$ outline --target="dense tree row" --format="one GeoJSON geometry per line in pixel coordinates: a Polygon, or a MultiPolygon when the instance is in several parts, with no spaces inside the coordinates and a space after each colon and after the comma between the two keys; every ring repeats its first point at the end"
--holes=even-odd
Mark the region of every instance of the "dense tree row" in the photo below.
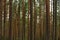
{"type": "Polygon", "coordinates": [[[58,28],[59,28],[60,24],[60,18],[59,20],[60,15],[59,12],[60,13],[59,9],[60,11],[59,4],[57,3],[59,0],[58,1],[56,0],[51,1],[53,0],[0,0],[0,40],[59,40],[60,36],[59,32],[60,34],[60,32],[58,28]],[[52,5],[51,3],[52,1],[52,5]],[[58,9],[58,12],[57,11],[58,9]]]}

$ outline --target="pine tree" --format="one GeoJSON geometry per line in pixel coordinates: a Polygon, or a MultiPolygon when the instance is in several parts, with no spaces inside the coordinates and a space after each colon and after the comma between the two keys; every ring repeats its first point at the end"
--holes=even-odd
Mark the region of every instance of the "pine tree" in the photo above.
{"type": "Polygon", "coordinates": [[[46,40],[49,40],[50,34],[50,0],[46,0],[46,40]]]}
{"type": "Polygon", "coordinates": [[[33,5],[34,4],[33,8],[34,6],[33,12],[34,10],[33,14],[34,12],[34,26],[33,24],[34,28],[34,35],[32,36],[34,36],[33,40],[36,40],[36,32],[37,20],[37,14],[36,10],[37,12],[36,8],[36,4],[35,0],[34,1],[33,5]]]}
{"type": "Polygon", "coordinates": [[[32,40],[32,23],[33,19],[32,18],[32,14],[33,10],[31,9],[33,9],[32,0],[28,0],[28,4],[29,16],[30,16],[29,19],[29,40],[32,40]]]}
{"type": "Polygon", "coordinates": [[[2,36],[2,0],[0,0],[0,40],[1,40],[2,36]]]}
{"type": "Polygon", "coordinates": [[[18,33],[18,40],[20,40],[20,27],[21,29],[20,24],[20,0],[17,1],[19,1],[18,6],[18,10],[17,17],[17,21],[18,33]]]}
{"type": "Polygon", "coordinates": [[[26,29],[25,25],[26,19],[25,21],[26,17],[25,19],[26,15],[25,17],[26,13],[25,2],[26,1],[22,0],[22,40],[25,40],[25,27],[26,29]]]}
{"type": "MultiPolygon", "coordinates": [[[[6,26],[6,19],[7,15],[6,8],[6,0],[4,0],[4,29],[3,27],[4,33],[4,37],[6,37],[5,33],[7,32],[5,30],[6,26]]],[[[5,38],[5,40],[6,40],[6,39],[5,38]]]]}
{"type": "Polygon", "coordinates": [[[12,0],[9,0],[9,40],[11,40],[12,32],[12,0]]]}
{"type": "Polygon", "coordinates": [[[57,40],[57,0],[53,0],[53,33],[52,40],[57,40]]]}

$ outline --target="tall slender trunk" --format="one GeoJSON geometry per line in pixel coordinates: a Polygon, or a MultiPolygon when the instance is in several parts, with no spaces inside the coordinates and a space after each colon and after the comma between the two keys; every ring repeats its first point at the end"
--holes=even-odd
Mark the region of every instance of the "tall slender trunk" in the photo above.
{"type": "Polygon", "coordinates": [[[25,40],[25,20],[26,22],[25,18],[26,10],[25,12],[26,8],[25,10],[25,4],[24,0],[22,0],[22,40],[25,40]]]}
{"type": "Polygon", "coordinates": [[[12,0],[9,0],[9,40],[11,40],[12,30],[12,0]]]}
{"type": "Polygon", "coordinates": [[[30,34],[29,36],[30,32],[30,11],[29,8],[30,10],[29,6],[30,8],[29,1],[29,0],[28,1],[28,40],[30,39],[30,34]]]}
{"type": "Polygon", "coordinates": [[[57,40],[57,0],[53,0],[53,39],[51,40],[57,40]]]}
{"type": "Polygon", "coordinates": [[[43,22],[42,17],[43,19],[42,14],[42,1],[40,0],[39,3],[39,21],[40,33],[40,40],[44,39],[42,38],[43,34],[43,25],[42,27],[43,22]]]}
{"type": "Polygon", "coordinates": [[[50,32],[50,28],[49,30],[50,26],[50,2],[49,4],[50,0],[46,0],[46,40],[49,40],[50,32]]]}
{"type": "Polygon", "coordinates": [[[13,16],[14,14],[13,19],[13,40],[18,40],[18,26],[19,28],[18,21],[19,23],[18,16],[19,14],[18,13],[17,2],[18,1],[14,0],[14,2],[13,6],[14,4],[13,8],[14,6],[13,10],[14,8],[13,16]]]}
{"type": "MultiPolygon", "coordinates": [[[[4,37],[6,37],[5,33],[7,32],[5,30],[6,26],[6,19],[7,15],[6,8],[6,0],[4,0],[4,37]]],[[[5,38],[5,40],[6,40],[6,39],[5,38]]]]}
{"type": "Polygon", "coordinates": [[[32,40],[36,40],[36,32],[37,20],[37,15],[36,8],[36,4],[35,0],[34,1],[34,11],[33,9],[34,13],[34,39],[32,40]]]}
{"type": "Polygon", "coordinates": [[[28,0],[29,12],[29,17],[30,15],[29,20],[29,25],[30,23],[29,28],[29,40],[32,40],[32,24],[33,18],[32,20],[32,15],[33,9],[32,11],[33,7],[32,4],[32,0],[28,0]]]}
{"type": "Polygon", "coordinates": [[[18,40],[20,40],[20,0],[17,1],[19,1],[18,5],[18,9],[17,20],[18,32],[18,40]]]}
{"type": "Polygon", "coordinates": [[[0,40],[1,40],[2,34],[2,0],[0,0],[0,40]]]}

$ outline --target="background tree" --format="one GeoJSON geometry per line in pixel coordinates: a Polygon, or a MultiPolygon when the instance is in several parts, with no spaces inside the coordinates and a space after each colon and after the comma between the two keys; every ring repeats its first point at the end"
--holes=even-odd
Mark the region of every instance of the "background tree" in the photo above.
{"type": "Polygon", "coordinates": [[[57,32],[56,34],[57,30],[57,0],[53,0],[53,40],[57,40],[57,32]]]}
{"type": "Polygon", "coordinates": [[[9,0],[9,40],[13,40],[11,39],[12,33],[12,0],[9,0]]]}
{"type": "Polygon", "coordinates": [[[0,40],[1,40],[2,36],[2,0],[0,0],[0,33],[1,37],[0,35],[0,40]]]}

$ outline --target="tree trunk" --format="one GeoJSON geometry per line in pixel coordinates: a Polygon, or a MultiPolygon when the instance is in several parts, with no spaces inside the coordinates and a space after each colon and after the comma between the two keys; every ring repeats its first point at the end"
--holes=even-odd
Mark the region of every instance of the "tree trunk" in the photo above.
{"type": "Polygon", "coordinates": [[[13,40],[11,39],[12,33],[12,0],[9,0],[9,40],[13,40]]]}
{"type": "Polygon", "coordinates": [[[17,1],[19,1],[18,6],[18,10],[17,17],[17,21],[18,33],[18,40],[20,40],[20,0],[17,1]]]}
{"type": "Polygon", "coordinates": [[[32,40],[32,20],[33,22],[32,16],[33,12],[32,14],[33,10],[31,9],[33,9],[32,2],[32,0],[28,0],[28,4],[29,8],[28,7],[29,11],[29,25],[30,23],[29,28],[29,40],[32,40]]]}
{"type": "Polygon", "coordinates": [[[50,34],[50,0],[46,0],[46,40],[49,40],[50,34]]]}
{"type": "Polygon", "coordinates": [[[1,40],[2,34],[2,0],[0,0],[0,40],[1,40]]]}
{"type": "MultiPolygon", "coordinates": [[[[8,25],[7,24],[7,20],[6,19],[7,15],[6,8],[6,0],[4,0],[4,28],[3,26],[4,30],[3,28],[4,32],[4,34],[3,34],[5,38],[7,33],[6,32],[8,31],[5,31],[8,25]]],[[[6,40],[6,38],[4,39],[6,40]]]]}
{"type": "Polygon", "coordinates": [[[42,21],[43,17],[42,8],[42,1],[40,0],[39,3],[39,22],[40,34],[40,40],[44,39],[43,38],[43,19],[42,21]]]}
{"type": "MultiPolygon", "coordinates": [[[[34,36],[33,34],[34,38],[33,40],[36,40],[36,32],[37,20],[37,15],[36,8],[36,4],[35,0],[34,1],[34,11],[33,9],[34,13],[34,36]]],[[[38,30],[37,29],[37,31],[38,31],[38,30]]]]}
{"type": "Polygon", "coordinates": [[[25,18],[26,10],[25,6],[25,2],[26,1],[22,0],[22,40],[25,40],[25,20],[26,22],[25,18]]]}
{"type": "Polygon", "coordinates": [[[52,38],[54,39],[51,40],[57,40],[57,0],[53,0],[53,33],[52,36],[53,34],[52,38]]]}

